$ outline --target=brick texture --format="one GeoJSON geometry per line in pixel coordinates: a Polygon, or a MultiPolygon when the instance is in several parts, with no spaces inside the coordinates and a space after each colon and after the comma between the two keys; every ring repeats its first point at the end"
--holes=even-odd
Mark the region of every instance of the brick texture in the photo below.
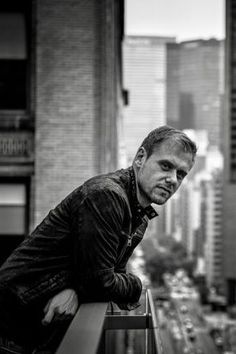
{"type": "Polygon", "coordinates": [[[116,15],[116,2],[104,0],[98,2],[94,0],[38,0],[36,4],[36,88],[35,111],[36,118],[35,135],[35,219],[33,223],[37,224],[43,218],[50,208],[54,207],[62,198],[85,180],[95,174],[107,171],[115,167],[117,152],[116,121],[119,116],[117,109],[117,102],[120,91],[119,73],[117,69],[119,60],[115,57],[119,47],[119,38],[114,27],[121,25],[113,20],[116,15]]]}

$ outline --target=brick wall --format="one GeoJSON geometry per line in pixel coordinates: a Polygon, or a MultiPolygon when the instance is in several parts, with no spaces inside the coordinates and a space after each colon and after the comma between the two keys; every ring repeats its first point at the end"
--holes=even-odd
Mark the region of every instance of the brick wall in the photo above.
{"type": "Polygon", "coordinates": [[[116,15],[113,8],[113,0],[102,0],[98,2],[94,0],[38,0],[36,4],[36,96],[35,113],[36,117],[35,150],[35,223],[38,223],[47,212],[75,187],[93,175],[114,167],[114,163],[117,151],[116,146],[116,106],[116,74],[113,67],[116,33],[107,31],[111,27],[112,17],[116,15]],[[106,168],[106,153],[110,157],[106,168]]]}

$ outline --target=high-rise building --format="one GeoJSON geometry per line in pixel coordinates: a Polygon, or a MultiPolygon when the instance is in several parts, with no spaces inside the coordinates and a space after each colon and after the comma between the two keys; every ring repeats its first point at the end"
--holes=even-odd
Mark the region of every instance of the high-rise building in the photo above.
{"type": "Polygon", "coordinates": [[[186,247],[187,251],[190,256],[196,256],[196,234],[199,227],[199,192],[196,184],[194,180],[189,180],[184,184],[181,193],[178,195],[180,196],[179,201],[179,206],[181,211],[180,213],[180,217],[182,228],[182,240],[186,247]]]}
{"type": "Polygon", "coordinates": [[[225,159],[224,178],[223,209],[223,230],[224,252],[223,258],[224,260],[224,275],[227,287],[228,303],[230,305],[236,304],[236,277],[235,266],[236,244],[236,190],[236,73],[236,25],[236,0],[226,0],[226,59],[225,63],[226,67],[226,104],[224,126],[224,155],[225,159]]]}
{"type": "Polygon", "coordinates": [[[167,43],[167,104],[167,123],[181,129],[186,129],[207,130],[210,144],[213,145],[221,146],[221,132],[223,112],[222,108],[224,91],[224,42],[214,39],[208,40],[195,40],[178,43],[167,43]]]}
{"type": "Polygon", "coordinates": [[[171,37],[128,36],[124,40],[124,84],[125,88],[128,92],[129,105],[124,108],[124,133],[128,163],[130,163],[135,153],[138,146],[142,143],[142,139],[153,129],[161,125],[166,124],[166,43],[173,42],[176,40],[171,37]]]}
{"type": "Polygon", "coordinates": [[[123,1],[107,0],[77,0],[37,1],[27,0],[21,1],[12,0],[0,2],[0,262],[46,214],[52,208],[67,194],[85,180],[95,174],[110,171],[118,166],[118,127],[122,118],[121,109],[123,105],[121,53],[122,49],[124,6],[123,1]]]}
{"type": "Polygon", "coordinates": [[[209,287],[214,286],[217,288],[222,290],[224,286],[223,278],[222,235],[222,171],[217,169],[212,172],[209,179],[202,182],[203,191],[202,192],[202,200],[203,198],[202,206],[203,210],[202,214],[203,218],[202,223],[204,223],[204,253],[206,276],[207,284],[209,287]]]}
{"type": "Polygon", "coordinates": [[[186,247],[188,254],[191,256],[196,253],[196,247],[200,246],[195,244],[199,241],[196,238],[199,231],[200,205],[199,192],[199,184],[195,176],[202,172],[206,167],[206,158],[208,142],[207,132],[203,130],[197,131],[191,130],[189,129],[184,132],[194,141],[198,142],[198,153],[196,157],[195,165],[186,178],[177,192],[167,203],[164,207],[165,211],[166,229],[166,234],[170,234],[183,242],[186,247]]]}
{"type": "Polygon", "coordinates": [[[183,182],[182,185],[173,198],[169,201],[165,207],[166,220],[169,220],[166,227],[166,234],[170,234],[185,245],[188,255],[196,261],[196,274],[200,274],[205,276],[209,286],[215,285],[222,290],[223,286],[223,269],[222,246],[222,174],[223,160],[222,153],[215,148],[208,147],[208,139],[205,131],[196,131],[190,130],[185,132],[194,140],[198,141],[199,145],[199,149],[196,163],[193,169],[183,182]]]}

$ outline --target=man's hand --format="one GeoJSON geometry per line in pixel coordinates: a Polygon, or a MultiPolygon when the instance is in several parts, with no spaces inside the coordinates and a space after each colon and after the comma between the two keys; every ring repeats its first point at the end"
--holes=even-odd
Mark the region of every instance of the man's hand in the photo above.
{"type": "Polygon", "coordinates": [[[50,299],[46,305],[44,309],[45,316],[42,320],[42,324],[44,325],[48,325],[53,320],[64,320],[69,318],[75,315],[76,312],[78,307],[78,300],[76,292],[72,289],[65,289],[50,299]]]}

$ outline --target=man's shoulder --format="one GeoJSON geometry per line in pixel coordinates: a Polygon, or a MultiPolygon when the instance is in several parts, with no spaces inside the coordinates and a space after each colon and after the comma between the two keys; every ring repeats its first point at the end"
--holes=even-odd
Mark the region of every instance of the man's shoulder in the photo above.
{"type": "Polygon", "coordinates": [[[93,177],[85,182],[83,186],[84,192],[87,195],[112,194],[116,194],[122,196],[126,195],[129,182],[129,169],[122,169],[111,173],[103,174],[93,177]]]}
{"type": "Polygon", "coordinates": [[[130,211],[130,178],[130,168],[126,169],[123,169],[110,173],[98,175],[91,178],[86,181],[78,188],[71,193],[70,204],[71,210],[76,211],[85,204],[89,204],[96,205],[96,208],[102,208],[115,206],[115,208],[130,211]]]}

